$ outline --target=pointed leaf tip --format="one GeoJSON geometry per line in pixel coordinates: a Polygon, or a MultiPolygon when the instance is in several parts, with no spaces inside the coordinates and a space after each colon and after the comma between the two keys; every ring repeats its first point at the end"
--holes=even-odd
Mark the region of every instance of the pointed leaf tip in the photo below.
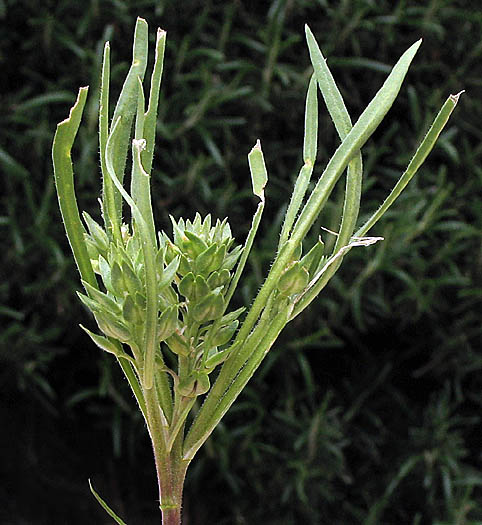
{"type": "Polygon", "coordinates": [[[456,94],[451,94],[450,96],[450,100],[455,104],[453,105],[457,104],[460,96],[461,95],[466,92],[464,91],[466,90],[462,90],[456,94]]]}

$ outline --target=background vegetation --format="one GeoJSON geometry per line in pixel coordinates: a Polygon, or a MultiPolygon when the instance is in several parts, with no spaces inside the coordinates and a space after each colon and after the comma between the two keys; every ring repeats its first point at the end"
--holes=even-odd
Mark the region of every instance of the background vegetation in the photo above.
{"type": "MultiPolygon", "coordinates": [[[[384,236],[386,242],[352,251],[336,277],[309,310],[288,327],[255,378],[194,462],[187,479],[184,514],[186,525],[223,524],[482,524],[481,388],[482,160],[482,10],[463,0],[339,0],[216,1],[212,0],[84,0],[0,0],[0,63],[2,74],[0,129],[1,210],[0,355],[0,480],[0,522],[6,524],[111,523],[88,492],[87,477],[128,523],[154,523],[157,515],[153,464],[144,426],[116,364],[92,345],[77,323],[93,324],[74,295],[79,283],[60,220],[53,184],[50,149],[56,123],[65,118],[79,86],[89,83],[92,89],[75,151],[77,189],[82,207],[96,216],[99,181],[96,128],[97,90],[103,41],[111,40],[114,66],[112,92],[117,94],[128,65],[135,16],[146,17],[153,32],[157,24],[168,31],[154,186],[155,211],[159,227],[169,228],[168,215],[192,217],[195,210],[229,218],[237,239],[243,240],[254,208],[245,156],[259,136],[269,169],[268,205],[239,303],[249,300],[269,262],[279,230],[281,214],[300,163],[305,89],[311,72],[302,26],[307,21],[322,47],[354,118],[361,112],[403,50],[420,37],[425,39],[394,108],[363,151],[365,168],[363,215],[367,215],[385,196],[409,160],[433,116],[450,93],[466,90],[437,148],[386,219],[372,233],[384,236]]],[[[321,114],[319,163],[322,167],[338,143],[327,113],[321,114]]],[[[334,198],[319,224],[337,230],[342,201],[334,198]]]]}

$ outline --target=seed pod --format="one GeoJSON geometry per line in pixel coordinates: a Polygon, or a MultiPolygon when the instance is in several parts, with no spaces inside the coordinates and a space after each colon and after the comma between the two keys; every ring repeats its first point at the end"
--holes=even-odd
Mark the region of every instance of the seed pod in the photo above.
{"type": "Polygon", "coordinates": [[[217,248],[216,244],[212,244],[196,258],[195,263],[195,270],[197,274],[206,275],[207,277],[212,270],[213,262],[215,259],[215,255],[217,248]]]}
{"type": "Polygon", "coordinates": [[[210,390],[210,383],[208,375],[204,372],[193,372],[192,374],[184,378],[181,378],[177,386],[177,390],[179,394],[185,397],[195,397],[203,394],[210,390]]]}
{"type": "Polygon", "coordinates": [[[193,273],[189,272],[182,278],[178,285],[178,290],[180,294],[190,300],[190,299],[194,297],[195,293],[195,283],[196,279],[193,273]]]}
{"type": "Polygon", "coordinates": [[[125,343],[129,342],[131,339],[131,335],[129,330],[123,323],[107,313],[106,311],[101,313],[96,313],[94,316],[98,325],[100,330],[106,335],[125,343]]]}
{"type": "Polygon", "coordinates": [[[109,264],[103,256],[99,254],[98,263],[99,271],[103,281],[105,287],[110,293],[115,294],[114,288],[113,288],[111,280],[111,268],[109,264]]]}
{"type": "Polygon", "coordinates": [[[226,256],[226,245],[224,244],[217,249],[215,254],[209,266],[209,270],[210,272],[221,269],[222,266],[226,256]]]}
{"type": "Polygon", "coordinates": [[[126,290],[127,292],[122,271],[120,267],[116,261],[111,266],[111,283],[116,296],[123,297],[126,290]]]}
{"type": "Polygon", "coordinates": [[[211,290],[223,286],[228,283],[231,277],[230,273],[227,269],[223,269],[218,272],[214,272],[208,277],[207,283],[211,290]]]}
{"type": "Polygon", "coordinates": [[[177,255],[168,265],[168,266],[163,269],[162,275],[158,283],[158,289],[161,290],[172,282],[174,278],[179,266],[180,259],[177,255]]]}
{"type": "Polygon", "coordinates": [[[135,296],[136,293],[143,293],[143,286],[141,281],[128,264],[124,260],[122,263],[122,272],[124,280],[125,285],[130,295],[135,296]]]}
{"type": "Polygon", "coordinates": [[[246,307],[241,307],[225,315],[221,318],[221,324],[227,324],[236,319],[246,310],[246,307]]]}
{"type": "Polygon", "coordinates": [[[241,254],[243,250],[243,246],[237,246],[226,256],[222,265],[224,269],[230,270],[234,267],[241,254]]]}
{"type": "Polygon", "coordinates": [[[195,386],[195,394],[196,396],[204,394],[209,391],[210,387],[210,381],[208,376],[207,373],[199,372],[197,372],[195,376],[196,377],[195,386]]]}
{"type": "Polygon", "coordinates": [[[225,344],[230,341],[238,326],[239,322],[236,320],[229,324],[220,328],[216,333],[211,340],[212,346],[221,346],[225,344]]]}
{"type": "Polygon", "coordinates": [[[194,295],[193,299],[197,302],[201,300],[210,293],[210,289],[206,282],[206,281],[203,276],[199,275],[197,275],[195,280],[194,295]]]}
{"type": "Polygon", "coordinates": [[[160,316],[158,320],[158,338],[161,342],[165,340],[175,333],[178,325],[178,308],[176,304],[165,309],[160,316]]]}
{"type": "Polygon", "coordinates": [[[165,248],[166,248],[165,255],[165,260],[167,264],[168,264],[179,255],[181,254],[181,252],[178,247],[174,244],[167,238],[165,248]]]}
{"type": "Polygon", "coordinates": [[[223,313],[225,306],[223,296],[218,292],[212,292],[207,295],[198,303],[194,307],[193,312],[193,316],[196,321],[200,323],[204,323],[219,318],[223,313]]]}
{"type": "Polygon", "coordinates": [[[134,298],[136,305],[138,305],[141,310],[145,310],[146,308],[146,297],[142,294],[140,293],[136,293],[134,297],[134,298]]]}
{"type": "Polygon", "coordinates": [[[127,295],[125,299],[122,311],[123,318],[129,323],[136,325],[141,325],[144,320],[143,312],[141,310],[134,301],[130,295],[127,295]]]}
{"type": "Polygon", "coordinates": [[[301,292],[306,286],[309,280],[309,275],[307,270],[302,266],[299,261],[292,264],[281,276],[278,283],[278,289],[283,295],[287,296],[301,292]]]}
{"type": "Polygon", "coordinates": [[[124,352],[118,350],[115,344],[106,338],[97,334],[93,333],[82,325],[79,325],[90,337],[95,344],[101,349],[109,353],[111,353],[118,356],[124,352]]]}
{"type": "Polygon", "coordinates": [[[96,245],[100,253],[106,253],[108,248],[108,238],[106,233],[103,229],[85,210],[82,214],[85,221],[87,225],[91,238],[96,245]]]}
{"type": "Polygon", "coordinates": [[[195,388],[196,379],[194,375],[191,375],[180,379],[176,389],[181,396],[188,397],[196,397],[195,388]]]}
{"type": "Polygon", "coordinates": [[[191,266],[188,259],[185,255],[181,255],[180,258],[178,269],[178,273],[182,276],[183,276],[192,271],[191,266]]]}
{"type": "Polygon", "coordinates": [[[186,230],[183,237],[182,242],[183,244],[181,249],[191,258],[194,259],[206,250],[207,246],[205,242],[199,237],[192,232],[186,230]]]}
{"type": "Polygon", "coordinates": [[[97,245],[90,236],[89,234],[85,233],[84,234],[84,242],[86,246],[89,257],[91,260],[91,264],[93,261],[97,261],[98,258],[100,253],[97,245]]]}
{"type": "Polygon", "coordinates": [[[87,282],[82,280],[82,284],[88,293],[90,298],[94,300],[101,308],[101,309],[109,311],[114,314],[120,314],[120,306],[108,296],[87,283],[87,282]]]}
{"type": "Polygon", "coordinates": [[[215,353],[207,359],[205,366],[206,370],[206,373],[211,373],[215,367],[223,363],[229,356],[231,352],[231,347],[226,349],[215,353]]]}
{"type": "Polygon", "coordinates": [[[176,330],[172,335],[165,340],[166,343],[171,351],[175,354],[181,356],[188,357],[190,352],[190,348],[187,342],[184,337],[180,335],[176,330]]]}
{"type": "Polygon", "coordinates": [[[305,256],[301,260],[301,264],[308,272],[312,278],[316,271],[323,256],[324,250],[324,244],[320,237],[318,242],[313,246],[305,256]]]}

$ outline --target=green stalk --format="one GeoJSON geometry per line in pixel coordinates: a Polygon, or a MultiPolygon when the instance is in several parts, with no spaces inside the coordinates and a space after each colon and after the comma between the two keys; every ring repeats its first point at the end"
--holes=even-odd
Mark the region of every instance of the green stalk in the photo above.
{"type": "Polygon", "coordinates": [[[288,321],[290,309],[286,309],[277,315],[270,323],[260,342],[255,337],[249,338],[245,345],[248,354],[251,356],[246,363],[241,369],[225,391],[216,401],[214,408],[210,414],[210,418],[205,426],[195,425],[193,424],[184,441],[183,458],[190,461],[202,445],[207,439],[225,414],[237,398],[257,369],[273,344],[288,321]]]}

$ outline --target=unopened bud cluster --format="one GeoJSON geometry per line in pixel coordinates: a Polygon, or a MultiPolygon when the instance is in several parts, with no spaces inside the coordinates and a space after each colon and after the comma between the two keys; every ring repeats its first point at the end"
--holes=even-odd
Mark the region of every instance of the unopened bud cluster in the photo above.
{"type": "MultiPolygon", "coordinates": [[[[159,343],[164,342],[172,352],[178,356],[178,371],[171,371],[176,380],[175,387],[180,395],[192,397],[206,392],[210,386],[208,374],[227,357],[226,353],[217,349],[230,341],[238,326],[238,316],[243,312],[243,308],[225,315],[226,305],[225,296],[232,278],[232,271],[242,252],[241,245],[231,249],[234,242],[229,225],[226,220],[217,222],[212,227],[210,214],[203,221],[198,213],[193,222],[181,218],[177,222],[173,219],[173,241],[164,233],[159,233],[159,246],[156,259],[158,302],[157,334],[159,343]]],[[[99,328],[107,337],[130,345],[134,353],[141,347],[144,330],[146,303],[146,291],[144,258],[140,238],[136,231],[130,232],[125,224],[122,228],[122,238],[115,242],[97,222],[84,212],[84,219],[90,232],[84,235],[93,270],[101,277],[105,291],[101,291],[84,282],[87,295],[79,293],[81,300],[93,313],[99,328]]],[[[90,334],[98,345],[100,340],[104,349],[109,348],[109,341],[90,334]]]]}

